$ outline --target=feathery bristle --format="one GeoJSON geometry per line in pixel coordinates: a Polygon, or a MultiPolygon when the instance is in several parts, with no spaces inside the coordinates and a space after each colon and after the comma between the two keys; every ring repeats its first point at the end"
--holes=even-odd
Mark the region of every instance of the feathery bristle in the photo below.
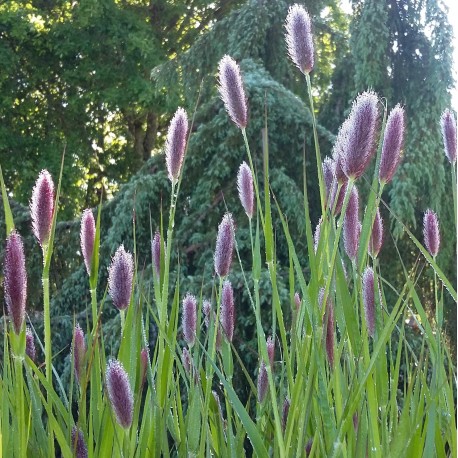
{"type": "Polygon", "coordinates": [[[32,361],[35,361],[36,354],[36,350],[34,341],[34,337],[32,331],[29,327],[26,327],[26,353],[32,361]]]}
{"type": "Polygon", "coordinates": [[[253,179],[252,174],[250,168],[245,161],[240,166],[238,173],[237,180],[237,184],[239,195],[240,200],[248,218],[252,219],[254,212],[254,200],[253,183],[253,179]]]}
{"type": "Polygon", "coordinates": [[[232,343],[235,324],[235,312],[233,290],[231,282],[226,280],[223,285],[221,299],[220,322],[225,335],[228,341],[232,343]]]}
{"type": "Polygon", "coordinates": [[[88,452],[87,447],[82,430],[77,428],[76,426],[73,426],[72,431],[72,448],[75,452],[75,458],[88,458],[88,452]]]}
{"type": "Polygon", "coordinates": [[[215,270],[219,277],[224,277],[228,275],[232,261],[234,245],[234,222],[230,213],[226,213],[223,218],[218,228],[214,261],[215,270]]]}
{"type": "Polygon", "coordinates": [[[90,277],[91,273],[91,267],[94,245],[96,228],[93,214],[90,209],[86,209],[83,213],[81,221],[80,237],[80,241],[81,249],[83,257],[87,272],[90,277]]]}
{"type": "Polygon", "coordinates": [[[76,378],[80,384],[81,382],[84,371],[84,367],[86,352],[86,346],[84,333],[79,324],[77,323],[74,329],[73,336],[72,349],[72,353],[75,371],[76,378]]]}
{"type": "Polygon", "coordinates": [[[46,245],[49,241],[52,225],[54,209],[54,184],[51,176],[47,170],[42,170],[40,173],[32,192],[32,198],[30,204],[33,232],[41,246],[46,245]]]}
{"type": "Polygon", "coordinates": [[[374,337],[375,331],[375,312],[376,314],[375,306],[374,283],[374,273],[371,267],[367,267],[363,273],[362,282],[362,288],[365,317],[368,332],[371,337],[374,337]]]}
{"type": "Polygon", "coordinates": [[[169,178],[174,185],[177,182],[179,178],[183,162],[186,149],[186,145],[188,130],[188,119],[186,111],[182,108],[178,108],[173,117],[170,123],[168,130],[165,148],[167,169],[169,178]]]}
{"type": "Polygon", "coordinates": [[[438,218],[435,212],[429,209],[424,213],[423,228],[423,233],[424,237],[425,245],[431,256],[433,257],[437,256],[439,250],[440,244],[440,238],[439,223],[438,218]]]}
{"type": "Polygon", "coordinates": [[[343,233],[344,231],[344,244],[345,250],[350,259],[353,260],[356,258],[358,252],[361,226],[359,219],[359,195],[356,186],[353,186],[344,218],[343,233]]]}
{"type": "Polygon", "coordinates": [[[196,334],[197,314],[197,301],[195,297],[191,294],[187,293],[182,303],[182,323],[183,335],[185,340],[190,348],[194,345],[195,341],[196,334]]]}
{"type": "Polygon", "coordinates": [[[112,299],[115,306],[120,310],[125,310],[129,304],[132,291],[133,273],[134,269],[132,253],[126,252],[122,244],[117,250],[112,260],[112,262],[109,268],[109,277],[108,281],[109,289],[109,294],[112,299]]]}
{"type": "Polygon", "coordinates": [[[455,116],[451,110],[447,109],[442,113],[440,121],[445,153],[448,159],[452,165],[456,162],[457,156],[457,128],[455,116]]]}

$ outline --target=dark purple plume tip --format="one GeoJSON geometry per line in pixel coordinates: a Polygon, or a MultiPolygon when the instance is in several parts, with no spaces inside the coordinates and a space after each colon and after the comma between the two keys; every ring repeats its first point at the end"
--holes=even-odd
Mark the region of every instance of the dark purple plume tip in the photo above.
{"type": "Polygon", "coordinates": [[[338,144],[336,148],[343,171],[348,178],[357,179],[363,174],[375,152],[377,131],[379,118],[378,107],[378,96],[373,92],[369,91],[359,95],[353,103],[352,109],[349,116],[340,129],[337,139],[338,144]]]}
{"type": "Polygon", "coordinates": [[[359,195],[356,186],[353,186],[346,211],[343,226],[344,244],[345,250],[350,259],[353,260],[356,258],[359,246],[359,244],[361,225],[359,219],[359,195]]]}
{"type": "Polygon", "coordinates": [[[265,398],[268,391],[268,376],[266,367],[264,361],[261,361],[260,367],[259,368],[257,385],[258,397],[258,402],[261,403],[263,402],[265,398]]]}
{"type": "Polygon", "coordinates": [[[290,404],[291,403],[289,398],[287,397],[286,397],[283,404],[282,413],[282,421],[281,419],[282,432],[284,433],[286,429],[288,414],[289,414],[290,404]]]}
{"type": "Polygon", "coordinates": [[[143,348],[140,353],[140,375],[141,385],[143,385],[146,379],[147,370],[149,362],[149,351],[147,347],[143,348]]]}
{"type": "Polygon", "coordinates": [[[83,213],[81,221],[80,240],[81,248],[87,272],[90,277],[91,274],[91,266],[94,246],[96,227],[94,217],[92,212],[90,209],[86,209],[83,213]]]}
{"type": "Polygon", "coordinates": [[[391,181],[401,160],[401,153],[404,141],[405,119],[405,114],[404,110],[400,105],[396,105],[394,109],[390,113],[387,120],[385,129],[379,169],[379,179],[381,183],[387,183],[391,181]]]}
{"type": "Polygon", "coordinates": [[[109,290],[109,294],[112,299],[115,306],[120,310],[125,310],[129,304],[132,291],[133,273],[134,268],[133,263],[133,258],[131,253],[125,251],[124,247],[122,244],[116,252],[109,268],[109,276],[108,280],[109,290]]]}
{"type": "Polygon", "coordinates": [[[447,109],[443,113],[440,121],[445,153],[447,157],[451,164],[453,164],[456,162],[457,154],[457,128],[455,116],[451,110],[447,109]]]}
{"type": "Polygon", "coordinates": [[[425,213],[423,223],[423,231],[424,239],[426,247],[430,254],[433,258],[437,256],[439,250],[440,244],[440,238],[439,223],[438,218],[435,212],[429,209],[425,213]]]}
{"type": "Polygon", "coordinates": [[[322,217],[320,217],[320,218],[315,229],[314,236],[314,251],[316,255],[318,247],[319,244],[321,231],[322,217]]]}
{"type": "Polygon", "coordinates": [[[374,337],[375,331],[375,315],[376,311],[375,306],[374,281],[374,273],[371,267],[367,267],[363,273],[362,282],[362,288],[365,317],[368,332],[371,337],[374,337]]]}
{"type": "Polygon", "coordinates": [[[32,331],[28,326],[26,329],[26,353],[32,361],[35,361],[36,354],[36,350],[34,341],[34,337],[32,331]]]}
{"type": "Polygon", "coordinates": [[[230,213],[226,213],[223,218],[218,228],[214,261],[215,270],[219,277],[224,277],[228,275],[232,261],[234,245],[234,224],[232,216],[230,213]]]}
{"type": "Polygon", "coordinates": [[[219,90],[222,101],[223,100],[226,110],[234,123],[240,128],[243,129],[247,126],[247,102],[243,85],[240,69],[236,62],[230,57],[230,56],[226,55],[219,61],[219,90]]]}
{"type": "MultiPolygon", "coordinates": [[[[326,302],[326,311],[323,317],[323,320],[327,319],[326,323],[324,323],[325,331],[325,340],[326,352],[329,363],[332,368],[334,365],[334,332],[335,328],[334,307],[333,303],[329,295],[326,302]]],[[[318,299],[319,307],[323,307],[323,302],[325,289],[321,288],[319,292],[318,299]]]]}
{"type": "Polygon", "coordinates": [[[377,257],[381,249],[383,241],[383,221],[380,214],[379,207],[377,209],[373,225],[370,239],[369,244],[369,252],[373,257],[377,257]]]}
{"type": "MultiPolygon", "coordinates": [[[[207,330],[210,326],[210,316],[211,318],[211,322],[213,325],[216,321],[216,315],[212,309],[211,303],[207,300],[205,300],[204,299],[202,308],[204,316],[204,322],[207,328],[207,330]]],[[[221,348],[222,336],[220,326],[217,327],[216,342],[216,349],[219,351],[221,348]]]]}
{"type": "Polygon", "coordinates": [[[197,314],[197,302],[196,297],[189,293],[188,292],[183,301],[182,306],[182,323],[183,335],[185,340],[190,348],[194,345],[195,341],[196,334],[197,314]]]}
{"type": "Polygon", "coordinates": [[[86,346],[84,333],[79,324],[77,323],[74,329],[73,336],[72,353],[75,370],[75,374],[77,379],[80,384],[85,370],[84,366],[86,353],[86,346]]]}
{"type": "Polygon", "coordinates": [[[73,426],[72,431],[72,449],[74,450],[76,458],[88,458],[88,452],[87,447],[82,430],[77,428],[76,426],[73,426]]]}
{"type": "Polygon", "coordinates": [[[165,148],[167,169],[169,178],[174,185],[177,182],[179,178],[183,162],[186,149],[186,145],[188,130],[188,119],[186,111],[182,108],[178,108],[169,126],[167,136],[165,148]]]}
{"type": "Polygon", "coordinates": [[[253,179],[251,170],[247,163],[243,162],[240,166],[238,173],[237,180],[237,184],[239,195],[240,200],[248,218],[252,219],[254,212],[254,202],[253,179]]]}
{"type": "Polygon", "coordinates": [[[160,277],[161,255],[161,247],[163,252],[165,252],[165,247],[163,243],[161,244],[161,236],[158,230],[155,234],[153,239],[151,243],[152,254],[152,258],[154,273],[158,278],[160,277]]]}
{"type": "Polygon", "coordinates": [[[286,42],[289,56],[302,73],[307,74],[311,72],[314,66],[314,48],[311,29],[311,20],[307,11],[300,4],[295,4],[289,8],[285,24],[286,32],[286,42]]]}
{"type": "Polygon", "coordinates": [[[24,249],[22,239],[18,232],[13,230],[7,238],[4,262],[4,280],[5,300],[7,307],[8,313],[12,321],[13,329],[16,334],[20,333],[24,322],[27,290],[27,277],[25,265],[25,260],[24,249]]]}
{"type": "Polygon", "coordinates": [[[40,173],[33,190],[30,205],[33,232],[41,246],[46,245],[49,241],[51,231],[54,208],[54,184],[51,176],[47,170],[42,170],[40,173]]]}
{"type": "Polygon", "coordinates": [[[273,336],[269,336],[266,343],[268,356],[269,358],[269,363],[272,370],[273,371],[274,360],[275,354],[275,340],[271,337],[273,336]]]}
{"type": "Polygon", "coordinates": [[[107,364],[106,375],[106,383],[108,394],[117,422],[125,429],[130,428],[133,416],[133,395],[127,373],[120,362],[116,360],[112,360],[107,364]]]}
{"type": "Polygon", "coordinates": [[[191,374],[192,362],[190,354],[187,348],[185,347],[183,347],[182,352],[182,363],[185,370],[188,374],[191,374]]]}
{"type": "Polygon", "coordinates": [[[235,324],[235,315],[234,298],[232,285],[230,281],[225,281],[223,285],[222,292],[221,300],[220,321],[223,330],[226,337],[229,342],[232,342],[235,324]]]}

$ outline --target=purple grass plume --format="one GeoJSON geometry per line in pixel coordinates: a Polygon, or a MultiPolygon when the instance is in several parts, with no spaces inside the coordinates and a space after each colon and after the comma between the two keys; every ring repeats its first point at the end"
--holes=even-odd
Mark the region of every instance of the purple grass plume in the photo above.
{"type": "Polygon", "coordinates": [[[377,128],[379,123],[378,98],[374,92],[368,91],[359,95],[353,103],[352,109],[349,116],[340,129],[336,142],[335,150],[339,157],[340,163],[343,171],[348,178],[357,179],[363,174],[375,152],[376,144],[377,128]]]}
{"type": "Polygon", "coordinates": [[[335,181],[335,163],[333,159],[329,157],[326,157],[323,162],[322,165],[323,176],[326,190],[325,201],[327,207],[332,207],[331,199],[333,192],[333,188],[335,181]]]}
{"type": "Polygon", "coordinates": [[[232,216],[230,213],[226,213],[223,218],[218,228],[214,261],[215,270],[219,277],[224,277],[228,275],[232,261],[234,245],[234,224],[232,216]]]}
{"type": "Polygon", "coordinates": [[[286,42],[289,56],[294,63],[304,75],[310,73],[314,66],[314,48],[311,27],[311,20],[307,11],[300,4],[295,4],[289,8],[285,24],[286,32],[286,42]]]}
{"type": "Polygon", "coordinates": [[[24,322],[27,291],[27,277],[25,263],[24,247],[21,237],[17,231],[13,230],[6,239],[6,247],[4,261],[4,282],[5,300],[9,316],[11,318],[13,329],[16,334],[20,333],[24,322]]]}
{"type": "Polygon", "coordinates": [[[36,355],[36,349],[35,345],[34,338],[32,331],[29,327],[26,327],[26,353],[32,361],[35,361],[36,355]]]}
{"type": "Polygon", "coordinates": [[[96,228],[94,217],[92,212],[90,209],[86,209],[83,213],[81,221],[80,239],[81,249],[83,256],[84,261],[88,275],[91,276],[91,268],[94,245],[96,228]]]}
{"type": "Polygon", "coordinates": [[[183,335],[185,340],[191,349],[195,342],[196,333],[197,315],[197,301],[195,297],[191,293],[187,293],[182,303],[182,323],[183,335]]]}
{"type": "Polygon", "coordinates": [[[383,221],[381,217],[379,207],[377,209],[373,225],[369,242],[369,252],[374,258],[377,257],[381,249],[383,242],[383,221]]]}
{"type": "Polygon", "coordinates": [[[72,354],[76,378],[81,385],[83,375],[85,371],[84,365],[85,365],[86,350],[86,346],[84,333],[82,329],[78,323],[77,323],[74,329],[73,335],[72,350],[72,354]]]}
{"type": "Polygon", "coordinates": [[[448,159],[452,165],[456,162],[457,156],[457,128],[455,116],[451,110],[447,109],[442,113],[440,121],[445,153],[448,159]]]}
{"type": "MultiPolygon", "coordinates": [[[[335,327],[334,308],[333,303],[330,297],[328,297],[326,303],[326,311],[323,317],[323,320],[325,320],[327,316],[327,321],[324,326],[325,326],[325,344],[327,357],[330,365],[332,368],[334,365],[334,331],[335,327]]],[[[323,302],[325,289],[321,287],[318,297],[318,301],[321,308],[323,306],[323,302]]]]}
{"type": "Polygon", "coordinates": [[[180,174],[185,154],[188,130],[188,119],[186,111],[182,108],[178,108],[173,117],[170,123],[168,130],[165,148],[166,160],[168,176],[173,185],[178,181],[180,174]]]}
{"type": "Polygon", "coordinates": [[[423,228],[423,232],[425,244],[428,251],[433,258],[436,257],[439,251],[440,243],[440,238],[439,223],[438,218],[435,212],[429,209],[424,213],[423,228]]]}
{"type": "Polygon", "coordinates": [[[140,353],[140,376],[141,385],[142,387],[146,380],[147,370],[149,363],[149,351],[147,347],[143,347],[140,353]]]}
{"type": "Polygon", "coordinates": [[[42,247],[48,244],[51,231],[54,209],[54,184],[51,176],[47,170],[42,170],[40,173],[32,192],[32,198],[30,203],[30,207],[32,222],[33,233],[42,247]]]}
{"type": "Polygon", "coordinates": [[[321,227],[322,221],[322,217],[320,217],[320,218],[315,229],[314,236],[314,251],[316,255],[317,251],[320,239],[321,227]]]}
{"type": "Polygon", "coordinates": [[[375,305],[374,282],[374,273],[371,267],[367,267],[364,272],[362,278],[362,285],[363,301],[365,316],[366,323],[369,335],[374,338],[375,330],[375,316],[376,312],[375,305]]]}
{"type": "Polygon", "coordinates": [[[132,425],[134,399],[128,376],[122,364],[116,360],[112,360],[107,364],[106,375],[106,385],[111,405],[117,421],[123,428],[128,429],[132,425]]]}
{"type": "Polygon", "coordinates": [[[301,300],[300,296],[298,292],[295,292],[294,298],[295,308],[296,306],[296,311],[299,311],[301,304],[301,300]]]}
{"type": "Polygon", "coordinates": [[[359,219],[359,195],[356,186],[353,186],[344,218],[343,233],[344,231],[344,248],[349,258],[353,261],[356,257],[358,252],[361,226],[359,219]]]}
{"type": "Polygon", "coordinates": [[[226,280],[223,285],[222,290],[221,299],[220,322],[225,335],[228,341],[232,342],[233,338],[235,323],[235,316],[234,297],[233,290],[231,282],[226,280]]]}
{"type": "Polygon", "coordinates": [[[379,169],[379,179],[381,183],[387,183],[391,181],[401,160],[401,152],[403,148],[405,125],[405,110],[398,104],[393,109],[390,113],[387,120],[385,129],[379,169]]]}
{"type": "Polygon", "coordinates": [[[253,218],[254,210],[254,203],[253,180],[251,170],[247,163],[243,162],[240,166],[238,173],[237,180],[237,184],[239,195],[240,200],[245,211],[249,219],[253,218]]]}
{"type": "Polygon", "coordinates": [[[163,242],[162,244],[161,236],[158,230],[155,234],[153,239],[151,243],[152,255],[152,260],[154,272],[157,278],[160,278],[161,262],[161,247],[163,252],[165,252],[165,247],[163,242]]]}
{"type": "Polygon", "coordinates": [[[258,400],[259,403],[262,403],[264,400],[268,391],[268,378],[267,369],[265,364],[262,360],[259,368],[257,384],[258,400]]]}
{"type": "Polygon", "coordinates": [[[282,417],[281,421],[282,431],[284,433],[286,429],[287,422],[290,406],[291,402],[289,398],[287,397],[286,397],[283,404],[282,413],[282,417]]]}
{"type": "Polygon", "coordinates": [[[88,458],[88,451],[87,447],[82,430],[77,428],[76,426],[73,426],[72,431],[72,448],[75,453],[75,458],[88,458]]]}
{"type": "MultiPolygon", "coordinates": [[[[204,322],[207,328],[208,329],[209,329],[210,323],[210,316],[212,320],[211,322],[214,323],[216,322],[216,315],[212,309],[211,303],[207,300],[205,300],[204,299],[202,308],[204,316],[204,322]]],[[[219,352],[221,349],[222,335],[220,326],[217,327],[216,342],[216,348],[219,352]]]]}
{"type": "Polygon", "coordinates": [[[108,283],[109,287],[108,292],[118,310],[125,310],[129,305],[132,291],[133,273],[134,269],[133,262],[133,258],[131,253],[125,251],[124,247],[122,244],[117,250],[112,260],[112,262],[109,268],[109,274],[108,283]]]}
{"type": "Polygon", "coordinates": [[[220,60],[218,69],[219,83],[219,91],[221,98],[224,102],[225,108],[233,122],[241,129],[245,128],[247,124],[247,101],[239,66],[230,56],[226,55],[220,60]]]}
{"type": "Polygon", "coordinates": [[[182,352],[182,363],[185,370],[188,374],[191,374],[191,370],[192,366],[191,357],[189,352],[187,348],[185,347],[183,347],[182,352]]]}
{"type": "Polygon", "coordinates": [[[273,371],[274,360],[275,354],[275,340],[271,337],[273,336],[269,336],[266,343],[268,356],[269,358],[269,363],[272,370],[273,371]]]}

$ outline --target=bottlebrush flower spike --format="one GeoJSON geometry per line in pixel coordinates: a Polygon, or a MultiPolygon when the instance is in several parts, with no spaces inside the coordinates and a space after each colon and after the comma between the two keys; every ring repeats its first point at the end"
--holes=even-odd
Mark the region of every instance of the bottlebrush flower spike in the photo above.
{"type": "Polygon", "coordinates": [[[80,239],[81,249],[87,272],[90,277],[91,274],[91,267],[94,245],[96,228],[93,214],[90,209],[86,209],[83,213],[81,221],[80,239]]]}
{"type": "MultiPolygon", "coordinates": [[[[152,255],[152,259],[154,271],[154,273],[157,277],[158,278],[160,277],[161,255],[161,236],[159,232],[157,231],[151,243],[152,255]]],[[[162,249],[164,253],[165,251],[165,246],[162,242],[162,249]]]]}
{"type": "Polygon", "coordinates": [[[127,429],[131,426],[133,415],[133,396],[128,376],[121,363],[116,360],[112,360],[107,364],[106,377],[106,382],[109,399],[117,421],[123,428],[127,429]]]}
{"type": "Polygon", "coordinates": [[[197,314],[197,300],[192,294],[188,293],[185,297],[182,304],[182,325],[184,338],[190,348],[194,345],[195,341],[196,332],[197,314]]]}
{"type": "Polygon", "coordinates": [[[88,452],[84,437],[83,432],[75,426],[73,426],[72,431],[72,448],[75,453],[75,458],[88,458],[88,452]]]}
{"type": "Polygon", "coordinates": [[[268,356],[269,358],[269,363],[272,370],[273,371],[274,360],[275,352],[275,342],[271,335],[269,336],[266,343],[268,356]]]}
{"type": "Polygon", "coordinates": [[[133,262],[132,253],[126,252],[123,245],[121,245],[116,252],[109,268],[109,276],[108,280],[109,290],[109,294],[112,299],[115,306],[120,310],[125,310],[129,304],[132,291],[133,273],[133,262]]]}
{"type": "Polygon", "coordinates": [[[430,254],[433,258],[437,256],[439,250],[440,244],[440,239],[439,222],[436,213],[428,209],[425,213],[423,223],[423,229],[424,239],[426,247],[430,254]]]}
{"type": "Polygon", "coordinates": [[[267,393],[268,389],[268,376],[266,367],[264,361],[262,361],[259,368],[257,385],[258,397],[258,402],[261,403],[263,402],[267,393]]]}
{"type": "Polygon", "coordinates": [[[297,312],[299,309],[301,304],[301,300],[300,296],[298,292],[295,292],[294,299],[295,304],[297,312]]]}
{"type": "Polygon", "coordinates": [[[322,217],[320,217],[320,218],[315,229],[314,236],[314,251],[316,255],[320,239],[321,226],[322,222],[322,217]]]}
{"type": "Polygon", "coordinates": [[[143,385],[146,379],[146,375],[149,362],[149,354],[148,347],[147,349],[146,347],[141,350],[140,355],[140,375],[141,385],[143,385]]]}
{"type": "Polygon", "coordinates": [[[359,210],[359,195],[356,186],[353,186],[344,218],[344,224],[343,228],[344,234],[344,244],[345,250],[350,259],[353,260],[356,258],[359,246],[360,233],[359,210]]]}
{"type": "MultiPolygon", "coordinates": [[[[212,322],[216,322],[216,316],[214,312],[212,312],[212,310],[211,303],[207,300],[205,300],[204,299],[202,309],[203,307],[204,321],[207,328],[208,329],[210,325],[210,315],[212,318],[212,322]]],[[[219,352],[221,348],[221,346],[222,338],[220,326],[217,327],[216,342],[216,348],[219,352]]]]}
{"type": "Polygon", "coordinates": [[[24,322],[27,291],[27,277],[25,263],[24,249],[22,239],[18,232],[13,230],[7,238],[4,262],[4,278],[5,300],[9,315],[12,321],[13,329],[16,334],[20,333],[24,322]]]}
{"type": "Polygon", "coordinates": [[[47,170],[42,170],[40,173],[32,192],[32,197],[30,205],[33,232],[41,246],[46,245],[49,241],[51,231],[54,209],[54,184],[51,176],[47,170]]]}
{"type": "Polygon", "coordinates": [[[383,221],[380,214],[379,207],[377,209],[373,225],[370,239],[369,244],[369,252],[373,257],[377,257],[381,249],[383,241],[383,221]]]}
{"type": "MultiPolygon", "coordinates": [[[[332,368],[334,365],[334,331],[335,327],[334,308],[332,301],[328,296],[326,303],[326,312],[323,318],[325,320],[327,315],[327,321],[325,324],[325,341],[326,351],[329,363],[332,368]]],[[[324,292],[324,288],[321,288],[318,297],[318,301],[321,308],[323,306],[324,292]]]]}
{"type": "Polygon", "coordinates": [[[286,41],[289,55],[291,59],[303,74],[307,74],[311,72],[314,66],[314,48],[311,29],[311,20],[307,11],[300,4],[295,4],[289,8],[285,24],[286,32],[286,41]]]}
{"type": "Polygon", "coordinates": [[[245,211],[249,219],[253,218],[254,210],[254,200],[253,183],[253,179],[251,171],[249,166],[244,161],[240,166],[237,179],[237,184],[239,195],[240,200],[245,211]]]}
{"type": "Polygon", "coordinates": [[[400,162],[401,156],[401,151],[403,147],[404,140],[405,120],[405,114],[404,110],[400,105],[396,105],[394,109],[390,113],[387,120],[385,129],[379,169],[379,179],[381,183],[389,183],[393,177],[400,162]]]}
{"type": "Polygon", "coordinates": [[[225,335],[229,342],[232,342],[235,324],[235,312],[233,291],[232,286],[230,281],[225,281],[223,285],[221,301],[220,322],[225,335]]]}
{"type": "Polygon", "coordinates": [[[169,178],[174,185],[177,182],[179,178],[185,153],[188,129],[188,119],[186,111],[182,108],[178,108],[169,126],[167,136],[165,148],[167,169],[169,178]]]}
{"type": "Polygon", "coordinates": [[[287,396],[284,401],[283,407],[282,410],[282,421],[281,419],[282,432],[284,433],[286,429],[287,421],[288,416],[290,407],[290,400],[287,396]]]}
{"type": "Polygon", "coordinates": [[[188,374],[191,374],[191,370],[192,366],[191,357],[189,352],[187,348],[185,347],[183,347],[182,352],[182,363],[185,370],[188,374]]]}
{"type": "Polygon", "coordinates": [[[73,336],[72,350],[72,354],[75,370],[75,374],[77,379],[79,383],[81,383],[84,370],[85,357],[86,353],[86,346],[84,333],[79,324],[77,323],[74,329],[73,336]]]}
{"type": "Polygon", "coordinates": [[[333,159],[326,157],[323,162],[322,165],[323,176],[326,190],[325,203],[328,208],[332,208],[332,202],[333,204],[332,198],[335,193],[334,188],[336,186],[335,167],[335,163],[333,159]]]}
{"type": "Polygon", "coordinates": [[[375,306],[374,283],[374,273],[371,267],[367,267],[363,273],[362,282],[362,286],[363,300],[366,323],[369,335],[374,338],[375,330],[375,312],[376,314],[375,306]]]}
{"type": "Polygon", "coordinates": [[[444,146],[445,153],[448,159],[452,165],[456,162],[457,154],[457,141],[456,120],[454,115],[452,111],[447,108],[443,113],[440,121],[444,146]]]}
{"type": "Polygon", "coordinates": [[[232,260],[234,245],[234,224],[232,216],[230,213],[226,213],[223,218],[218,228],[218,230],[214,260],[215,272],[221,277],[227,276],[229,272],[232,260]]]}
{"type": "Polygon", "coordinates": [[[36,350],[35,346],[33,333],[29,327],[27,327],[26,330],[26,353],[32,361],[35,361],[36,354],[36,350]]]}
{"type": "Polygon", "coordinates": [[[226,110],[234,123],[240,128],[243,129],[247,126],[247,102],[239,66],[230,56],[226,55],[219,61],[219,90],[222,101],[223,100],[226,110]]]}
{"type": "Polygon", "coordinates": [[[344,123],[338,135],[338,141],[341,142],[338,148],[342,169],[345,174],[348,178],[357,179],[363,174],[369,163],[375,151],[375,145],[379,116],[377,105],[378,105],[378,97],[374,92],[370,91],[359,95],[353,103],[352,109],[348,118],[344,123]]]}

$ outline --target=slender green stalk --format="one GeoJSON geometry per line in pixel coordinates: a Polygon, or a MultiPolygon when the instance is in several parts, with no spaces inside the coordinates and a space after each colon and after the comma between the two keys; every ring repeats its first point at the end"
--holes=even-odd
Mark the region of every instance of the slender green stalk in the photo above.
{"type": "Polygon", "coordinates": [[[27,452],[27,448],[26,425],[24,407],[24,397],[23,374],[23,360],[22,356],[14,356],[15,376],[15,386],[17,406],[16,411],[18,425],[18,429],[17,448],[19,457],[25,457],[27,452]]]}
{"type": "Polygon", "coordinates": [[[457,183],[456,172],[455,168],[456,164],[451,164],[452,184],[452,188],[454,207],[454,212],[455,230],[457,226],[457,183]]]}

